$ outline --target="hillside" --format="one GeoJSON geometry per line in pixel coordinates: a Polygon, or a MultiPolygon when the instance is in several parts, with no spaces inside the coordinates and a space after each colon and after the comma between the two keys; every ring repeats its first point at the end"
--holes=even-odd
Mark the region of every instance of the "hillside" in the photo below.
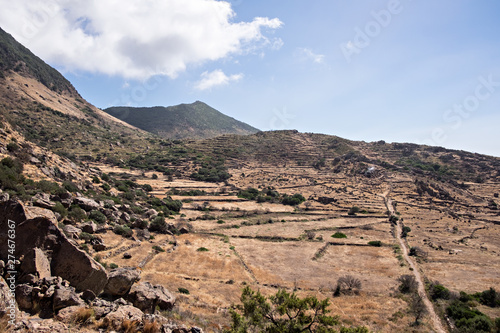
{"type": "Polygon", "coordinates": [[[259,132],[256,128],[227,116],[213,108],[202,102],[198,101],[191,104],[183,104],[175,106],[165,107],[140,108],[126,107],[112,107],[104,110],[105,112],[134,126],[168,139],[195,139],[216,137],[225,134],[232,134],[245,135],[259,132]]]}
{"type": "MultiPolygon", "coordinates": [[[[329,135],[283,131],[260,132],[246,135],[227,134],[199,140],[177,140],[161,138],[124,122],[92,106],[79,95],[65,78],[1,31],[0,56],[0,243],[5,244],[14,220],[17,234],[14,266],[19,273],[15,295],[17,319],[15,325],[8,324],[7,306],[9,254],[7,247],[0,247],[0,331],[101,332],[222,332],[230,330],[243,288],[248,287],[268,297],[284,290],[303,298],[330,299],[329,311],[338,318],[333,331],[352,332],[494,332],[500,325],[500,258],[500,158],[410,143],[360,142],[329,135]]],[[[196,125],[205,135],[221,129],[224,117],[201,102],[173,107],[179,118],[210,115],[204,130],[202,121],[196,125]]],[[[186,122],[179,125],[186,137],[193,138],[186,122]]],[[[159,107],[151,119],[171,111],[159,107]]],[[[129,109],[119,109],[122,119],[129,109]]]]}

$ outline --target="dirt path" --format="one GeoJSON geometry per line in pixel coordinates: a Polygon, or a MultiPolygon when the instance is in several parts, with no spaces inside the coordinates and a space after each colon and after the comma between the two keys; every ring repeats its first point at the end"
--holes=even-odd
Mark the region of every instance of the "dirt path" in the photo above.
{"type": "MultiPolygon", "coordinates": [[[[417,266],[411,258],[410,258],[408,249],[404,241],[401,236],[402,232],[402,227],[399,219],[396,224],[396,228],[395,233],[401,249],[405,260],[411,268],[411,270],[418,284],[418,292],[426,307],[429,315],[431,317],[433,326],[435,331],[439,333],[445,333],[447,332],[444,328],[439,317],[435,311],[432,303],[428,297],[425,289],[425,285],[419,270],[417,266]]],[[[384,199],[387,208],[391,215],[395,215],[394,205],[393,207],[392,201],[389,197],[390,190],[386,190],[382,195],[384,199]]]]}

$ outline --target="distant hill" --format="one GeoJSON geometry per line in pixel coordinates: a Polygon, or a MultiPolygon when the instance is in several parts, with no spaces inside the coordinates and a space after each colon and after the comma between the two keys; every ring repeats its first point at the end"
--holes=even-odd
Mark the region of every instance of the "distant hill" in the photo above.
{"type": "Polygon", "coordinates": [[[196,101],[195,103],[189,104],[181,104],[176,106],[164,107],[138,108],[130,107],[113,107],[103,110],[111,115],[133,126],[158,135],[164,138],[175,139],[199,139],[216,137],[225,134],[236,134],[243,135],[252,134],[258,132],[259,130],[247,124],[225,115],[217,110],[202,102],[196,101]]]}

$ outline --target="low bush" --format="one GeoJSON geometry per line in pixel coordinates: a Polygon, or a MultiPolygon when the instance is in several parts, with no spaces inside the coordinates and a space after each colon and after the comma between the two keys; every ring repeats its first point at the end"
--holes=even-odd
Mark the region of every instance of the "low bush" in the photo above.
{"type": "Polygon", "coordinates": [[[369,240],[368,245],[376,247],[380,247],[382,246],[382,242],[378,240],[376,241],[370,241],[369,240]]]}
{"type": "Polygon", "coordinates": [[[347,237],[344,233],[338,232],[337,232],[330,237],[340,239],[344,238],[348,238],[347,237]]]}
{"type": "Polygon", "coordinates": [[[429,293],[433,301],[434,300],[442,299],[446,300],[450,298],[450,291],[445,287],[438,282],[433,282],[432,284],[431,282],[429,289],[429,293]]]}
{"type": "Polygon", "coordinates": [[[89,214],[89,218],[95,221],[95,222],[99,224],[103,224],[106,223],[107,219],[105,215],[99,211],[97,210],[92,210],[89,214]]]}
{"type": "Polygon", "coordinates": [[[113,230],[114,233],[122,236],[128,238],[132,236],[133,235],[133,231],[128,226],[116,225],[113,230]]]}
{"type": "Polygon", "coordinates": [[[179,293],[185,294],[189,295],[190,294],[189,290],[185,288],[179,287],[178,289],[179,293]]]}

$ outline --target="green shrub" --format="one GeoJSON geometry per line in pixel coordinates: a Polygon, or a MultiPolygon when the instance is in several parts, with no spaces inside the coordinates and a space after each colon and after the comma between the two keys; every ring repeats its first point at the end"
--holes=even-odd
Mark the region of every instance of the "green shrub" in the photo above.
{"type": "Polygon", "coordinates": [[[10,152],[15,152],[19,150],[19,148],[18,144],[14,142],[11,142],[7,144],[7,150],[10,152]]]}
{"type": "Polygon", "coordinates": [[[402,230],[401,237],[406,238],[408,234],[411,230],[411,228],[406,226],[403,226],[402,230]]]}
{"type": "Polygon", "coordinates": [[[355,214],[360,212],[360,208],[356,206],[354,206],[350,208],[348,212],[348,215],[357,215],[355,214]]]}
{"type": "Polygon", "coordinates": [[[347,237],[344,233],[338,232],[337,232],[330,237],[339,239],[343,238],[347,238],[347,237]]]}
{"type": "Polygon", "coordinates": [[[240,190],[237,195],[240,198],[242,198],[250,200],[255,200],[259,194],[259,190],[254,188],[248,188],[245,190],[240,190]]]}
{"type": "Polygon", "coordinates": [[[79,236],[79,239],[86,241],[84,242],[90,242],[93,238],[94,240],[94,236],[90,234],[85,232],[81,232],[79,236]]]}
{"type": "Polygon", "coordinates": [[[218,219],[217,224],[225,224],[225,221],[221,220],[219,220],[218,219]]]}
{"type": "Polygon", "coordinates": [[[167,231],[167,225],[165,221],[165,218],[161,216],[156,216],[150,224],[149,226],[149,230],[151,231],[158,232],[162,233],[167,231]]]}
{"type": "Polygon", "coordinates": [[[296,206],[307,200],[300,194],[294,194],[293,196],[289,196],[285,195],[282,200],[282,204],[287,205],[296,206]]]}
{"type": "Polygon", "coordinates": [[[23,169],[23,163],[17,159],[13,159],[8,156],[0,161],[0,187],[4,190],[11,190],[17,193],[24,193],[24,188],[23,184],[25,180],[24,176],[22,175],[23,169]]]}
{"type": "Polygon", "coordinates": [[[155,245],[152,247],[155,251],[160,252],[165,252],[165,250],[161,247],[157,245],[155,245]]]}
{"type": "Polygon", "coordinates": [[[178,213],[182,207],[182,202],[178,200],[174,200],[170,197],[164,198],[164,202],[166,207],[171,211],[176,212],[178,213]]]}
{"type": "Polygon", "coordinates": [[[491,307],[495,307],[500,306],[500,293],[496,292],[495,288],[491,288],[489,289],[484,291],[480,293],[479,294],[479,300],[481,304],[491,307]]]}
{"type": "Polygon", "coordinates": [[[153,190],[152,186],[148,184],[143,184],[145,185],[142,185],[143,190],[147,192],[149,192],[153,191],[153,190]]]}
{"type": "Polygon", "coordinates": [[[109,266],[110,269],[115,269],[119,267],[117,264],[113,263],[112,262],[109,266]]]}
{"type": "Polygon", "coordinates": [[[133,235],[133,231],[128,226],[116,225],[113,230],[114,233],[122,236],[128,238],[132,236],[133,235]]]}
{"type": "Polygon", "coordinates": [[[63,206],[61,202],[56,202],[54,208],[53,206],[52,211],[57,213],[61,215],[62,217],[66,217],[68,214],[68,210],[63,206]]]}
{"type": "Polygon", "coordinates": [[[255,292],[248,286],[244,288],[241,297],[242,305],[237,306],[235,310],[230,310],[232,321],[230,329],[226,331],[227,333],[248,332],[335,332],[339,329],[343,332],[369,333],[368,329],[364,327],[347,328],[337,326],[341,324],[337,316],[330,316],[330,304],[329,299],[319,300],[313,296],[309,296],[301,299],[294,293],[289,293],[285,290],[281,289],[274,295],[267,297],[261,294],[260,291],[255,292]]]}
{"type": "Polygon", "coordinates": [[[104,182],[101,186],[101,187],[104,191],[109,192],[111,188],[111,186],[109,184],[105,183],[104,182]]]}
{"type": "Polygon", "coordinates": [[[382,242],[377,240],[378,241],[370,241],[369,240],[368,245],[376,247],[380,247],[382,246],[382,242]]]}
{"type": "Polygon", "coordinates": [[[85,211],[78,206],[76,205],[72,205],[74,206],[71,206],[69,211],[68,216],[77,222],[80,222],[86,219],[87,217],[85,211]]]}
{"type": "Polygon", "coordinates": [[[99,211],[97,210],[92,210],[89,214],[89,218],[95,221],[95,222],[99,224],[103,224],[106,223],[107,219],[105,215],[99,211]]]}
{"type": "Polygon", "coordinates": [[[450,298],[450,292],[447,288],[440,284],[436,282],[432,283],[429,289],[429,293],[432,299],[435,300],[440,299],[444,299],[446,300],[450,298]]]}
{"type": "Polygon", "coordinates": [[[179,287],[178,289],[179,293],[185,294],[189,295],[190,294],[189,290],[185,288],[179,287]]]}
{"type": "Polygon", "coordinates": [[[208,249],[204,247],[201,247],[196,250],[199,252],[208,252],[209,250],[208,249]]]}
{"type": "Polygon", "coordinates": [[[63,183],[63,187],[68,191],[72,193],[78,192],[79,190],[77,186],[77,185],[70,181],[64,181],[63,183]]]}

